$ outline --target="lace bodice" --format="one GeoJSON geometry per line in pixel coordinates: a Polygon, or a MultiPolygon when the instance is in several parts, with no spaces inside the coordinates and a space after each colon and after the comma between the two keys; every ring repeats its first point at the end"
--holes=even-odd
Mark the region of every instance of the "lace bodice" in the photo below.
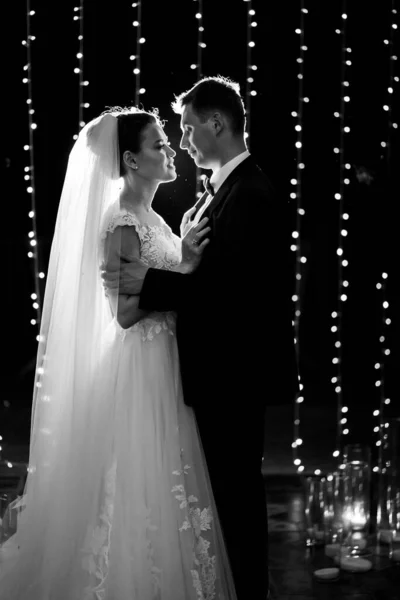
{"type": "Polygon", "coordinates": [[[160,225],[151,226],[146,224],[141,224],[136,216],[125,209],[118,209],[106,215],[102,231],[101,239],[105,240],[108,232],[112,232],[119,226],[131,226],[135,227],[137,233],[141,244],[140,251],[141,261],[148,266],[161,269],[172,270],[181,262],[181,241],[179,237],[175,235],[165,221],[160,216],[160,225]]]}
{"type": "MultiPolygon", "coordinates": [[[[101,245],[102,253],[104,257],[104,245],[108,234],[113,233],[118,226],[134,226],[140,241],[140,257],[142,262],[149,267],[168,270],[174,270],[179,264],[181,260],[181,239],[173,233],[171,229],[160,216],[160,225],[141,224],[136,215],[127,210],[112,206],[105,216],[101,230],[101,245]]],[[[129,331],[141,331],[143,341],[148,341],[153,339],[155,335],[163,330],[167,330],[172,334],[174,333],[175,319],[173,313],[152,313],[147,318],[143,319],[127,330],[121,330],[121,334],[125,335],[129,331]]]]}

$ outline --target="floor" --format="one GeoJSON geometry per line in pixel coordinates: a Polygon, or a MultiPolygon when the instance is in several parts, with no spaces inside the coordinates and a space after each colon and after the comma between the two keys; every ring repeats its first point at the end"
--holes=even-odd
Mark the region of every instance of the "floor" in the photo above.
{"type": "Polygon", "coordinates": [[[341,571],[338,580],[333,583],[319,583],[314,576],[314,571],[317,569],[335,566],[331,558],[326,558],[323,547],[313,550],[307,549],[305,542],[304,495],[302,482],[297,476],[283,475],[270,475],[265,478],[269,517],[269,559],[272,600],[400,600],[400,563],[393,564],[388,558],[372,555],[373,569],[366,574],[356,575],[341,571]]]}
{"type": "MultiPolygon", "coordinates": [[[[304,540],[304,499],[303,484],[294,467],[291,445],[293,416],[290,407],[271,407],[266,425],[266,440],[263,470],[265,478],[269,517],[269,563],[273,600],[310,600],[315,598],[322,600],[400,600],[400,563],[397,570],[383,570],[381,574],[375,573],[364,587],[357,586],[353,580],[342,576],[339,584],[317,584],[313,575],[315,568],[315,562],[308,552],[304,540]]],[[[322,409],[312,408],[305,422],[319,424],[304,435],[305,441],[302,457],[306,467],[305,473],[311,473],[316,467],[326,472],[331,471],[333,466],[329,457],[334,437],[325,434],[331,417],[322,409]]],[[[4,463],[0,467],[0,504],[2,492],[16,486],[18,469],[9,469],[4,463]]],[[[27,447],[8,448],[8,458],[15,461],[22,461],[27,459],[27,447]]]]}

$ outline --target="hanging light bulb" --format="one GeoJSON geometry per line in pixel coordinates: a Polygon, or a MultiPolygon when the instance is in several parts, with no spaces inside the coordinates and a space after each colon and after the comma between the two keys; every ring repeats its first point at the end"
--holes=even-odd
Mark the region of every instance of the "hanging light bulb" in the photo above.
{"type": "MultiPolygon", "coordinates": [[[[302,204],[302,171],[306,166],[303,160],[303,138],[304,84],[304,65],[307,48],[304,42],[305,36],[305,15],[309,14],[305,6],[305,0],[302,0],[300,10],[300,28],[294,32],[299,36],[299,55],[297,59],[299,70],[297,75],[298,83],[298,95],[297,110],[290,113],[294,119],[295,140],[294,144],[296,159],[296,176],[291,178],[290,182],[295,190],[289,196],[296,201],[296,224],[292,236],[297,242],[290,247],[296,253],[295,292],[292,297],[294,321],[294,341],[297,357],[300,351],[299,340],[299,329],[301,314],[301,296],[302,266],[306,261],[302,251],[302,240],[301,236],[302,226],[302,217],[306,214],[302,204]]],[[[292,446],[293,450],[294,464],[298,466],[298,472],[302,472],[305,466],[301,464],[298,448],[302,442],[300,435],[300,407],[304,401],[303,383],[302,385],[300,372],[298,378],[301,392],[295,399],[294,406],[293,441],[292,446]]]]}

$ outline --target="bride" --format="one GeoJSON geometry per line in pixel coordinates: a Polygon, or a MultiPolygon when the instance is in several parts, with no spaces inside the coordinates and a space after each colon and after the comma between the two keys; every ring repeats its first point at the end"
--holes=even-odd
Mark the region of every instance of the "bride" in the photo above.
{"type": "Polygon", "coordinates": [[[37,361],[28,477],[16,534],[2,547],[0,570],[0,600],[237,600],[193,411],[183,402],[173,313],[147,313],[138,309],[138,297],[104,293],[99,266],[121,264],[138,258],[150,267],[188,272],[196,268],[207,243],[205,221],[190,229],[188,210],[181,224],[183,244],[151,206],[159,184],[175,180],[174,152],[170,147],[157,114],[131,109],[112,109],[84,126],[71,152],[59,208],[50,259],[37,361]],[[193,238],[204,239],[200,245],[193,245],[193,238]]]}

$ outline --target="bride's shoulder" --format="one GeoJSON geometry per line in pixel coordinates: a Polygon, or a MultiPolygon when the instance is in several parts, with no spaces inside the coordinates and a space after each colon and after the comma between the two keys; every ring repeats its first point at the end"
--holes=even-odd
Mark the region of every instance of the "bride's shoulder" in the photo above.
{"type": "Polygon", "coordinates": [[[109,233],[113,233],[118,226],[132,226],[139,230],[142,226],[136,214],[124,207],[123,208],[118,201],[108,208],[103,217],[101,228],[101,237],[104,238],[109,233]]]}

